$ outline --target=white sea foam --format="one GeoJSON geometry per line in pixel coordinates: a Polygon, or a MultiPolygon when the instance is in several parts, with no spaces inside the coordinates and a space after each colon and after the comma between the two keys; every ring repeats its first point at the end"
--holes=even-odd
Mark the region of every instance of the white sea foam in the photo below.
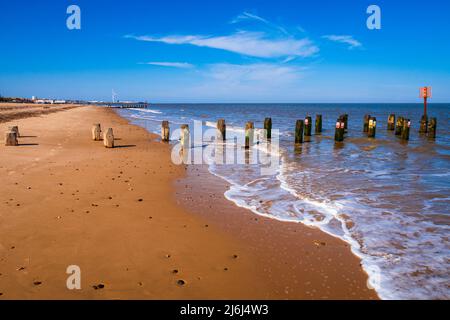
{"type": "MultiPolygon", "coordinates": [[[[369,282],[383,299],[414,298],[450,298],[450,292],[443,281],[449,278],[447,268],[449,261],[448,225],[437,225],[427,217],[441,210],[447,215],[450,196],[442,190],[443,181],[450,173],[446,171],[405,170],[404,163],[416,163],[415,153],[407,155],[403,149],[397,149],[397,143],[383,144],[396,149],[383,152],[364,152],[349,139],[345,153],[334,152],[320,155],[316,152],[333,150],[333,146],[328,143],[332,140],[322,140],[326,147],[313,152],[318,144],[304,144],[301,153],[294,160],[289,147],[276,150],[283,160],[275,175],[261,178],[257,166],[226,166],[210,165],[208,171],[228,182],[230,187],[224,196],[238,206],[246,208],[259,215],[283,221],[299,222],[322,230],[349,243],[353,253],[361,258],[362,266],[369,276],[369,282]],[[426,199],[416,196],[418,184],[425,179],[441,183],[433,185],[426,199]],[[396,181],[392,180],[392,169],[389,164],[393,160],[401,164],[395,173],[396,181]],[[427,232],[428,228],[436,231],[427,232]]],[[[243,135],[244,127],[237,127],[228,124],[226,129],[243,135]]],[[[280,137],[292,139],[292,130],[281,130],[280,137]]],[[[262,143],[254,146],[252,150],[269,152],[262,143]]],[[[216,122],[206,121],[205,126],[216,128],[216,122]]],[[[171,115],[170,119],[180,119],[180,115],[171,115]]]]}
{"type": "Polygon", "coordinates": [[[147,109],[137,108],[130,108],[127,110],[133,110],[138,111],[143,113],[147,113],[162,114],[162,112],[158,110],[151,109],[145,108],[147,109]]]}

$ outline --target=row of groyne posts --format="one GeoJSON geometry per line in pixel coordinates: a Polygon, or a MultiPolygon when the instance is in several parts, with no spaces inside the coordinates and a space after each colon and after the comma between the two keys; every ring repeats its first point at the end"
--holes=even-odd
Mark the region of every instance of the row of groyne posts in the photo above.
{"type": "MultiPolygon", "coordinates": [[[[97,123],[92,126],[92,139],[95,141],[103,141],[105,147],[110,148],[114,148],[114,136],[112,128],[108,128],[106,132],[102,133],[100,124],[97,123]]],[[[19,128],[18,126],[10,126],[7,130],[5,136],[5,146],[18,146],[19,142],[18,141],[20,137],[19,128]]]]}
{"type": "MultiPolygon", "coordinates": [[[[395,114],[390,114],[388,118],[387,129],[391,131],[395,131],[395,135],[400,136],[402,140],[409,140],[411,123],[410,119],[400,117],[396,118],[395,114]]],[[[308,140],[312,135],[312,118],[308,116],[303,120],[297,120],[295,128],[295,143],[300,144],[308,140]]],[[[97,123],[92,126],[92,138],[95,142],[103,140],[104,146],[108,148],[114,148],[114,136],[112,128],[108,128],[102,135],[101,124],[97,123]]],[[[425,114],[421,119],[419,133],[425,134],[432,139],[436,138],[437,118],[431,118],[428,122],[428,118],[425,114]]],[[[337,119],[335,129],[335,142],[344,142],[345,133],[348,129],[348,114],[343,114],[337,119]]],[[[377,123],[377,119],[368,115],[364,115],[363,131],[370,138],[375,138],[377,123]]],[[[17,146],[20,135],[18,126],[9,126],[5,136],[5,146],[17,146]]],[[[254,122],[247,122],[245,126],[245,148],[248,150],[253,143],[254,131],[254,122]]],[[[181,145],[184,149],[189,146],[189,124],[184,124],[180,126],[181,131],[180,135],[181,145]]],[[[161,132],[161,140],[167,143],[170,139],[170,133],[169,120],[162,121],[161,132]]],[[[226,140],[226,124],[224,119],[218,119],[217,124],[218,138],[222,140],[226,140]]],[[[265,118],[264,125],[265,138],[271,140],[272,124],[272,118],[265,118]]],[[[322,115],[318,114],[315,120],[315,135],[322,134],[322,115]]]]}
{"type": "MultiPolygon", "coordinates": [[[[403,140],[409,140],[411,124],[411,120],[400,116],[396,119],[395,114],[389,114],[387,125],[387,130],[394,131],[395,135],[399,136],[403,140]]],[[[312,118],[308,116],[303,120],[297,120],[295,128],[295,144],[300,144],[309,140],[312,135],[312,118]]],[[[339,116],[336,122],[335,131],[335,142],[343,142],[348,128],[348,115],[344,114],[339,116]]],[[[437,122],[436,118],[431,118],[429,122],[426,114],[421,120],[419,133],[426,134],[430,138],[436,138],[436,133],[437,122]]],[[[363,131],[370,138],[375,138],[376,134],[377,118],[369,115],[364,115],[363,131]]],[[[245,149],[249,149],[253,143],[254,131],[254,123],[249,121],[245,126],[245,149]]],[[[181,131],[180,134],[181,147],[185,148],[189,147],[189,124],[184,124],[180,126],[181,131]]],[[[167,143],[170,139],[170,135],[169,120],[162,121],[161,132],[161,140],[167,143]]],[[[218,138],[222,140],[226,140],[226,124],[224,119],[218,119],[217,126],[218,138]]],[[[272,118],[265,118],[264,125],[265,138],[270,141],[272,134],[272,118]]],[[[318,114],[315,119],[315,134],[319,136],[322,132],[322,115],[318,114]]]]}

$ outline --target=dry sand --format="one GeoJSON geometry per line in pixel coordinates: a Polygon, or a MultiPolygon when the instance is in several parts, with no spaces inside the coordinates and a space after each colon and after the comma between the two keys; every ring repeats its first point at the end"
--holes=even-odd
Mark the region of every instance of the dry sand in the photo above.
{"type": "Polygon", "coordinates": [[[8,126],[18,124],[23,137],[19,139],[20,147],[6,147],[1,143],[0,150],[0,299],[226,299],[377,298],[375,292],[366,288],[367,276],[360,267],[358,260],[344,243],[321,232],[298,224],[284,223],[259,217],[228,202],[222,195],[226,185],[199,168],[173,165],[170,160],[170,148],[155,136],[117,116],[113,110],[96,107],[79,107],[45,115],[0,123],[0,132],[4,132],[8,126]],[[101,142],[92,141],[90,131],[92,123],[100,122],[103,129],[114,127],[117,148],[106,150],[101,142]],[[82,290],[68,290],[66,286],[66,267],[77,264],[81,269],[82,290]]]}

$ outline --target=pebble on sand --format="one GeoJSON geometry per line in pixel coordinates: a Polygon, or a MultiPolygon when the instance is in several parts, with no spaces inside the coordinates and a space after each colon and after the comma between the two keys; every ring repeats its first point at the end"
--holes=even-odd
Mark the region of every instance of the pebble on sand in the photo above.
{"type": "Polygon", "coordinates": [[[185,285],[186,282],[183,280],[181,279],[177,281],[177,284],[181,286],[185,285]]]}
{"type": "Polygon", "coordinates": [[[102,289],[105,287],[104,284],[97,284],[99,285],[94,285],[93,287],[95,290],[102,289]]]}

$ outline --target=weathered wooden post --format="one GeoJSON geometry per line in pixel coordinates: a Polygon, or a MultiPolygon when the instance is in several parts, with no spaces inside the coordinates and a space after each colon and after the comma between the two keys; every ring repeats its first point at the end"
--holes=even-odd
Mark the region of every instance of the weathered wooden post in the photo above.
{"type": "Polygon", "coordinates": [[[395,129],[395,114],[390,114],[388,118],[387,130],[394,131],[395,129]]]}
{"type": "Polygon", "coordinates": [[[253,144],[254,134],[254,123],[252,122],[247,122],[245,128],[245,149],[249,149],[253,144]]]}
{"type": "Polygon", "coordinates": [[[98,123],[94,124],[93,123],[92,132],[92,139],[95,141],[100,141],[101,139],[101,125],[98,123]]]}
{"type": "Polygon", "coordinates": [[[180,135],[180,141],[182,149],[186,149],[190,147],[190,138],[189,125],[187,124],[182,124],[180,127],[181,130],[180,135]]]}
{"type": "Polygon", "coordinates": [[[303,137],[304,125],[304,121],[302,120],[297,120],[295,130],[295,144],[299,144],[303,143],[303,137]]]}
{"type": "Polygon", "coordinates": [[[170,139],[170,132],[169,121],[165,120],[163,122],[162,120],[161,131],[161,140],[164,142],[168,142],[170,139]]]}
{"type": "Polygon", "coordinates": [[[410,119],[404,119],[403,122],[403,126],[401,134],[401,139],[404,140],[409,140],[410,130],[410,123],[411,125],[410,119]]]}
{"type": "Polygon", "coordinates": [[[19,128],[18,126],[11,126],[7,129],[9,129],[9,132],[14,132],[16,133],[16,137],[18,138],[20,137],[19,128]]]}
{"type": "Polygon", "coordinates": [[[342,114],[342,118],[344,123],[344,131],[345,133],[348,129],[348,114],[344,114],[343,116],[342,114]]]}
{"type": "Polygon", "coordinates": [[[265,118],[264,123],[264,128],[266,135],[266,139],[269,140],[271,139],[272,121],[272,119],[270,118],[265,118]]]}
{"type": "Polygon", "coordinates": [[[103,137],[104,145],[107,148],[114,148],[114,138],[113,129],[111,128],[107,128],[109,129],[105,132],[103,137]]]}
{"type": "Polygon", "coordinates": [[[5,137],[5,146],[17,146],[18,144],[17,133],[13,131],[8,131],[10,132],[6,132],[5,137]]]}
{"type": "Polygon", "coordinates": [[[369,126],[368,133],[368,137],[373,138],[375,138],[376,132],[376,119],[375,117],[371,117],[369,120],[369,126]]]}
{"type": "Polygon", "coordinates": [[[335,129],[335,140],[336,142],[340,142],[344,141],[344,138],[345,124],[342,118],[343,117],[341,117],[337,119],[335,129]]]}
{"type": "Polygon", "coordinates": [[[428,121],[428,117],[427,115],[423,115],[421,119],[419,133],[427,133],[428,121]]]}
{"type": "Polygon", "coordinates": [[[368,132],[369,124],[369,119],[372,117],[369,115],[365,115],[364,117],[363,132],[366,133],[368,132]]]}
{"type": "Polygon", "coordinates": [[[312,128],[312,118],[310,116],[306,116],[308,117],[305,117],[304,124],[305,128],[304,131],[304,135],[305,137],[309,137],[311,136],[312,128]]]}
{"type": "Polygon", "coordinates": [[[315,134],[321,134],[322,130],[322,115],[318,114],[317,116],[316,114],[315,125],[315,134]]]}
{"type": "Polygon", "coordinates": [[[436,138],[437,120],[438,119],[434,117],[432,118],[431,118],[428,124],[428,138],[430,138],[432,139],[436,138]]]}
{"type": "Polygon", "coordinates": [[[396,124],[395,131],[395,135],[401,135],[403,128],[403,124],[404,118],[399,116],[397,119],[396,124]]]}
{"type": "Polygon", "coordinates": [[[226,124],[224,119],[219,119],[217,122],[217,136],[219,140],[225,141],[226,139],[226,124]]]}

